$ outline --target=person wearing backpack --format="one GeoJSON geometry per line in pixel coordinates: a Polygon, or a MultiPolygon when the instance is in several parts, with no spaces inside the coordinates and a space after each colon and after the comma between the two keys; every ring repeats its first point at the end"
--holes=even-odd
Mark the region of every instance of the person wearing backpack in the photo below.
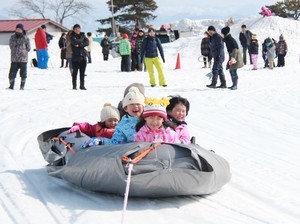
{"type": "Polygon", "coordinates": [[[149,76],[150,80],[150,84],[152,88],[156,86],[156,78],[155,80],[153,65],[156,69],[158,73],[159,79],[159,85],[165,87],[167,86],[166,80],[164,75],[163,68],[160,58],[158,57],[158,53],[157,49],[158,49],[163,62],[164,63],[166,62],[165,61],[163,49],[160,41],[155,35],[155,31],[153,28],[149,28],[148,31],[148,35],[143,41],[141,51],[141,64],[143,61],[145,56],[145,62],[149,76]]]}

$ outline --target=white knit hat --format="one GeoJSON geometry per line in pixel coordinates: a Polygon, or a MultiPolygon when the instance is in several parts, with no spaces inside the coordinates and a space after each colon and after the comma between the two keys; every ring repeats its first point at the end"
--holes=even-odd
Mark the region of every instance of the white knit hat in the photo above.
{"type": "Polygon", "coordinates": [[[119,110],[115,107],[108,103],[106,103],[101,111],[101,117],[100,115],[101,121],[101,122],[105,122],[107,120],[111,118],[116,118],[114,119],[120,120],[120,117],[119,110]]]}
{"type": "Polygon", "coordinates": [[[141,93],[137,87],[131,87],[126,95],[123,100],[123,108],[124,108],[130,104],[139,104],[144,105],[145,96],[141,93]]]}

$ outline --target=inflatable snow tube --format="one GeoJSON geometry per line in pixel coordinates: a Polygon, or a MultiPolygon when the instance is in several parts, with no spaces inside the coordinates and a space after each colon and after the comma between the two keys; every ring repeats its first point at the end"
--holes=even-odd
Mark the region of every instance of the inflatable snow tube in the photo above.
{"type": "MultiPolygon", "coordinates": [[[[230,168],[228,162],[222,157],[195,144],[186,145],[178,144],[162,144],[158,146],[137,163],[133,167],[130,186],[129,196],[134,197],[163,197],[193,195],[204,195],[213,193],[219,191],[231,178],[230,168]]],[[[150,147],[153,143],[130,143],[118,145],[102,145],[90,147],[86,149],[81,149],[81,146],[89,137],[82,133],[75,133],[67,134],[68,127],[44,132],[38,136],[38,142],[44,158],[48,162],[47,169],[49,175],[63,179],[78,186],[91,191],[96,191],[124,195],[128,170],[128,164],[121,159],[125,156],[133,158],[142,151],[150,147]]]]}

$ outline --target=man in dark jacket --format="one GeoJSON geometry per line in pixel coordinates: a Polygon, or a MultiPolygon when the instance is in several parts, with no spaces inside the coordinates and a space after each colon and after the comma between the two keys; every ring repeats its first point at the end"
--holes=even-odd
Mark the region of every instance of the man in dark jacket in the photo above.
{"type": "Polygon", "coordinates": [[[210,46],[211,54],[214,60],[212,71],[213,75],[212,79],[212,83],[209,85],[207,85],[207,87],[212,88],[227,88],[226,83],[225,76],[223,72],[223,69],[222,64],[225,60],[224,55],[224,44],[222,40],[222,38],[216,31],[214,26],[209,26],[207,31],[210,36],[210,41],[211,45],[210,46]],[[220,86],[216,86],[218,78],[219,76],[221,84],[220,86]]]}
{"type": "Polygon", "coordinates": [[[28,53],[31,49],[29,38],[26,35],[23,24],[19,23],[21,24],[17,24],[15,33],[10,37],[9,44],[11,51],[11,64],[8,79],[9,77],[9,85],[8,89],[14,89],[14,87],[16,75],[19,69],[20,69],[20,75],[21,79],[20,90],[23,90],[24,88],[27,76],[28,53]]]}
{"type": "Polygon", "coordinates": [[[73,26],[73,30],[70,36],[70,40],[72,51],[72,62],[73,68],[72,79],[73,89],[77,89],[77,78],[78,70],[80,70],[80,89],[82,90],[86,90],[85,85],[84,79],[85,77],[85,73],[87,62],[87,55],[85,49],[86,45],[87,47],[89,43],[89,41],[83,32],[81,32],[81,28],[80,25],[76,24],[73,26]]]}
{"type": "Polygon", "coordinates": [[[151,88],[156,86],[156,81],[155,79],[153,66],[155,66],[157,70],[159,78],[159,85],[165,87],[167,86],[165,77],[163,71],[163,67],[161,63],[159,56],[158,58],[158,53],[157,49],[158,49],[163,62],[164,63],[166,62],[165,61],[163,49],[160,41],[155,35],[155,31],[153,28],[149,28],[148,32],[148,36],[143,40],[141,51],[141,61],[142,63],[145,55],[145,62],[147,70],[149,74],[151,88]]]}
{"type": "MultiPolygon", "coordinates": [[[[252,35],[251,31],[247,30],[246,24],[245,26],[244,24],[241,26],[242,30],[239,35],[239,39],[241,44],[243,48],[243,61],[246,66],[247,60],[247,52],[249,48],[252,37],[252,35]]],[[[252,64],[250,53],[249,52],[250,64],[252,64]]]]}
{"type": "Polygon", "coordinates": [[[108,60],[110,47],[111,46],[111,42],[109,41],[108,36],[109,35],[105,34],[103,39],[102,40],[100,44],[102,48],[103,60],[106,61],[108,60]]]}

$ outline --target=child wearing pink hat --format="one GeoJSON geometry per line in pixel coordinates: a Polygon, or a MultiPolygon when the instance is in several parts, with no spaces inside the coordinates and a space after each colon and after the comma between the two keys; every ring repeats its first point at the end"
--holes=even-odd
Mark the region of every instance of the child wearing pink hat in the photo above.
{"type": "Polygon", "coordinates": [[[181,143],[176,132],[169,127],[165,127],[164,124],[167,118],[166,107],[169,103],[169,100],[163,98],[161,99],[155,99],[149,98],[151,99],[146,99],[143,113],[140,122],[136,125],[136,129],[137,133],[134,139],[135,142],[154,142],[177,143],[181,143]]]}

